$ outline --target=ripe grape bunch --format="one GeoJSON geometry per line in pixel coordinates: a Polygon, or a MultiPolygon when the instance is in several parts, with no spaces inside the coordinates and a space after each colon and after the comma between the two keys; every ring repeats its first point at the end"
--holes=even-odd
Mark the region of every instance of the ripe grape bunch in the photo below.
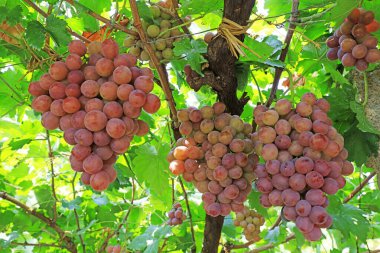
{"type": "Polygon", "coordinates": [[[73,171],[82,172],[81,179],[85,185],[90,185],[94,190],[101,191],[106,189],[117,177],[117,173],[113,167],[118,155],[125,153],[128,149],[134,135],[142,136],[147,134],[149,130],[148,124],[138,118],[143,108],[148,113],[154,113],[160,108],[160,99],[155,95],[150,93],[153,88],[153,75],[150,69],[146,68],[139,69],[135,66],[137,59],[131,54],[119,54],[119,48],[116,42],[111,39],[106,39],[103,43],[97,42],[89,43],[88,50],[82,42],[75,40],[69,44],[69,54],[64,61],[58,61],[52,64],[48,73],[43,74],[39,81],[31,82],[29,86],[29,92],[33,97],[32,108],[36,111],[42,113],[41,123],[46,129],[51,130],[58,128],[64,132],[64,138],[67,143],[74,146],[71,152],[70,163],[73,171]],[[85,57],[88,52],[89,58],[85,57]]]}
{"type": "Polygon", "coordinates": [[[260,231],[260,227],[263,225],[265,221],[262,215],[253,210],[249,210],[246,206],[242,212],[240,212],[236,213],[236,217],[234,221],[234,225],[242,227],[245,237],[248,241],[252,241],[256,242],[260,240],[260,236],[259,235],[260,231]]]}
{"type": "MultiPolygon", "coordinates": [[[[148,20],[142,20],[142,26],[148,37],[148,41],[153,48],[156,56],[159,60],[165,62],[170,61],[173,57],[173,42],[180,41],[184,34],[181,28],[180,22],[174,18],[171,13],[169,3],[165,1],[161,1],[156,4],[150,6],[151,15],[152,19],[148,20]]],[[[130,35],[124,40],[124,45],[131,48],[129,52],[137,57],[142,61],[150,61],[150,57],[141,40],[137,37],[130,35]]],[[[190,22],[190,17],[184,17],[183,22],[190,22]]],[[[149,64],[153,68],[153,64],[149,64]]]]}
{"type": "Polygon", "coordinates": [[[371,32],[375,32],[380,28],[380,24],[375,20],[375,16],[373,12],[362,9],[355,8],[349,15],[339,29],[335,31],[333,36],[329,37],[326,42],[327,46],[330,48],[326,55],[329,60],[335,60],[340,59],[344,67],[351,67],[355,66],[357,70],[364,71],[368,68],[368,64],[378,62],[380,59],[380,52],[377,46],[378,42],[377,38],[370,34],[371,32]]]}
{"type": "Polygon", "coordinates": [[[258,160],[257,156],[253,154],[253,142],[248,138],[252,131],[252,126],[242,121],[239,116],[224,113],[226,107],[222,102],[218,102],[211,106],[205,106],[199,109],[192,107],[178,111],[178,118],[181,123],[179,129],[180,133],[186,137],[178,140],[174,149],[168,154],[169,168],[174,175],[183,175],[184,180],[194,183],[195,187],[203,194],[202,199],[204,203],[204,208],[207,214],[214,217],[221,215],[226,216],[232,211],[236,212],[244,210],[244,203],[251,189],[251,184],[254,178],[253,172],[256,166],[258,160]]]}
{"type": "Polygon", "coordinates": [[[125,253],[130,252],[125,250],[119,245],[114,245],[116,246],[108,246],[106,250],[107,253],[125,253]]]}
{"type": "Polygon", "coordinates": [[[317,99],[313,93],[307,93],[302,96],[300,104],[299,102],[294,110],[290,101],[283,99],[277,101],[274,108],[269,109],[264,106],[257,106],[254,111],[255,121],[259,128],[251,137],[254,142],[256,153],[265,160],[265,164],[259,164],[255,172],[257,177],[256,186],[261,193],[260,202],[264,207],[277,206],[283,206],[282,213],[284,218],[290,221],[294,221],[307,240],[314,241],[319,240],[322,235],[321,228],[329,228],[332,223],[332,217],[326,212],[325,207],[329,204],[326,194],[333,195],[346,184],[343,176],[350,175],[354,169],[353,165],[347,160],[348,153],[344,146],[344,139],[332,125],[332,122],[327,113],[331,107],[326,99],[317,99]]]}
{"type": "Polygon", "coordinates": [[[183,212],[183,210],[180,203],[175,203],[172,208],[167,214],[169,219],[167,223],[168,225],[173,226],[182,224],[185,219],[186,219],[186,215],[183,212]]]}

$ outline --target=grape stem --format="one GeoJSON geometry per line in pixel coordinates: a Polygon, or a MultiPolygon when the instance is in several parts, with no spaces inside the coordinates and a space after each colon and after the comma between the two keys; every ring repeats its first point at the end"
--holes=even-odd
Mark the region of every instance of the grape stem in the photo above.
{"type": "Polygon", "coordinates": [[[343,203],[347,203],[348,202],[358,193],[362,190],[373,177],[377,174],[376,171],[374,171],[370,173],[367,178],[360,183],[344,200],[343,203]]]}
{"type": "MultiPolygon", "coordinates": [[[[293,0],[292,7],[292,13],[290,18],[290,22],[287,33],[285,38],[284,45],[285,45],[281,52],[279,59],[281,62],[285,62],[285,61],[290,45],[296,26],[295,22],[297,21],[299,12],[298,10],[299,4],[299,0],[293,0]]],[[[275,74],[273,83],[270,95],[268,100],[266,104],[267,107],[269,107],[273,101],[276,95],[280,78],[284,68],[280,67],[276,67],[275,70],[275,74]]]]}
{"type": "MultiPolygon", "coordinates": [[[[294,104],[294,82],[292,74],[290,70],[286,68],[283,69],[288,73],[289,82],[290,86],[288,87],[290,87],[291,97],[292,104],[294,104]]],[[[300,80],[301,76],[297,79],[297,81],[300,80]]]]}
{"type": "MultiPolygon", "coordinates": [[[[47,18],[49,15],[46,13],[34,3],[30,0],[22,0],[39,13],[45,18],[47,18]]],[[[84,37],[80,35],[75,32],[72,31],[71,28],[67,27],[66,29],[70,34],[79,39],[87,43],[90,43],[91,41],[84,37]]],[[[66,1],[69,2],[70,4],[70,1],[66,1]]]]}
{"type": "Polygon", "coordinates": [[[189,218],[191,232],[193,244],[191,250],[192,253],[196,253],[196,247],[195,234],[193,226],[192,216],[188,199],[188,196],[186,190],[182,181],[180,177],[178,177],[178,180],[181,186],[185,199],[187,209],[189,218]]]}
{"type": "Polygon", "coordinates": [[[14,204],[22,209],[27,213],[35,217],[50,227],[58,234],[60,239],[66,243],[62,246],[62,247],[73,253],[77,253],[76,245],[72,239],[72,238],[66,235],[65,231],[60,228],[56,223],[56,222],[48,217],[23,203],[11,196],[6,192],[4,191],[0,191],[0,198],[1,198],[10,202],[14,204]]]}
{"type": "Polygon", "coordinates": [[[258,93],[259,95],[260,103],[263,104],[264,102],[263,96],[262,95],[261,90],[258,83],[256,78],[255,77],[251,71],[251,75],[254,82],[257,88],[258,93]]]}
{"type": "Polygon", "coordinates": [[[368,101],[368,81],[366,72],[363,72],[364,82],[364,100],[362,104],[364,108],[367,105],[368,101]]]}
{"type": "MultiPolygon", "coordinates": [[[[76,222],[77,226],[77,231],[78,233],[81,229],[80,225],[79,216],[76,208],[73,209],[76,222]]],[[[71,182],[73,194],[73,199],[75,200],[76,197],[75,184],[76,177],[78,173],[76,171],[73,178],[73,180],[71,182]]],[[[78,235],[83,249],[83,253],[86,253],[86,247],[82,236],[79,232],[78,235]]]]}

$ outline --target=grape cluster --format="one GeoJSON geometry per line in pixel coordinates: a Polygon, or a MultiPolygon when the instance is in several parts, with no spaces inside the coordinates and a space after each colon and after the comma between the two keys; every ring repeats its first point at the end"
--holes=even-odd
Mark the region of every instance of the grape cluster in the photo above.
{"type": "Polygon", "coordinates": [[[193,182],[196,188],[201,192],[205,210],[208,215],[215,217],[220,215],[226,216],[232,211],[236,212],[244,210],[243,204],[251,190],[251,184],[254,178],[253,172],[258,161],[258,157],[253,154],[253,143],[248,136],[252,131],[252,126],[242,121],[239,116],[224,113],[226,107],[222,102],[218,102],[211,106],[205,106],[199,109],[193,107],[178,111],[178,118],[181,123],[179,129],[180,133],[186,137],[178,140],[174,149],[168,154],[169,168],[174,175],[182,175],[185,180],[189,182],[193,182]]]}
{"type": "Polygon", "coordinates": [[[346,184],[343,176],[351,174],[355,168],[347,159],[348,153],[344,146],[344,139],[333,126],[327,114],[330,108],[328,101],[324,99],[317,99],[313,93],[307,93],[302,96],[301,102],[293,110],[291,102],[285,99],[278,100],[274,108],[269,109],[264,106],[257,106],[254,111],[255,121],[259,128],[251,137],[254,142],[256,152],[265,160],[265,164],[259,164],[255,172],[257,177],[256,186],[261,193],[260,202],[264,207],[277,206],[283,206],[283,217],[291,221],[295,221],[296,225],[308,240],[312,241],[319,240],[321,236],[321,228],[328,228],[332,222],[332,218],[327,213],[325,208],[328,204],[327,194],[334,194],[346,184]]]}
{"type": "Polygon", "coordinates": [[[186,215],[183,212],[183,210],[180,203],[175,203],[172,208],[167,214],[169,219],[167,223],[168,225],[173,226],[182,224],[185,219],[186,219],[186,215]]]}
{"type": "MultiPolygon", "coordinates": [[[[152,20],[142,20],[142,27],[148,37],[148,41],[153,48],[156,56],[161,61],[170,61],[173,57],[173,43],[180,40],[184,34],[180,27],[180,23],[172,16],[167,2],[161,1],[155,5],[151,5],[150,8],[152,20]]],[[[124,40],[124,45],[130,48],[129,52],[137,57],[142,61],[150,61],[150,57],[141,40],[137,37],[130,35],[124,40]]],[[[186,17],[183,21],[188,23],[190,21],[190,17],[186,17]]],[[[153,68],[152,64],[149,65],[153,68]]]]}
{"type": "Polygon", "coordinates": [[[116,246],[108,246],[106,250],[107,253],[124,253],[129,252],[125,250],[119,245],[114,245],[116,246]]]}
{"type": "Polygon", "coordinates": [[[52,64],[48,73],[43,74],[39,81],[31,82],[29,86],[29,93],[33,96],[32,107],[35,111],[42,113],[42,125],[49,130],[60,128],[64,133],[64,138],[67,143],[74,146],[71,152],[70,161],[73,171],[82,172],[81,180],[84,184],[89,185],[95,190],[100,191],[104,190],[116,179],[117,175],[113,166],[116,161],[117,156],[126,152],[134,135],[142,136],[148,133],[149,127],[147,123],[138,118],[143,108],[147,113],[154,113],[160,108],[160,99],[155,95],[150,93],[153,88],[153,74],[149,68],[140,69],[135,66],[137,59],[131,54],[119,54],[119,48],[115,41],[108,39],[103,42],[92,42],[87,49],[82,42],[75,40],[69,44],[69,54],[64,62],[58,61],[52,64]],[[85,59],[86,51],[90,56],[85,59]]]}
{"type": "Polygon", "coordinates": [[[260,227],[263,225],[265,221],[262,215],[253,210],[249,210],[246,206],[242,212],[238,212],[236,213],[236,217],[234,221],[234,226],[239,226],[243,228],[243,232],[247,240],[256,242],[260,240],[260,236],[259,235],[260,231],[260,227]]]}
{"type": "Polygon", "coordinates": [[[355,8],[349,15],[339,29],[335,31],[333,36],[329,37],[326,42],[327,46],[331,49],[327,52],[327,58],[330,60],[335,60],[340,59],[344,67],[351,67],[355,66],[357,70],[364,71],[368,68],[368,64],[378,62],[380,59],[380,52],[377,46],[379,40],[370,33],[376,31],[380,28],[380,24],[374,19],[375,14],[371,11],[355,8]]]}

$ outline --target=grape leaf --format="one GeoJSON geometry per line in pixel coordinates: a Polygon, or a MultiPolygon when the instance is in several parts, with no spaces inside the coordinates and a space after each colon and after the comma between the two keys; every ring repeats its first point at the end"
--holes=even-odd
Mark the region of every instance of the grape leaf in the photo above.
{"type": "Polygon", "coordinates": [[[147,4],[146,5],[146,1],[138,1],[136,2],[140,17],[145,20],[151,23],[153,22],[152,15],[152,14],[147,4]]]}
{"type": "Polygon", "coordinates": [[[349,154],[348,160],[355,162],[359,167],[366,162],[368,158],[371,154],[377,154],[379,137],[374,134],[370,133],[366,133],[359,130],[359,129],[354,125],[345,133],[343,134],[345,141],[345,148],[348,150],[349,154]]]}
{"type": "Polygon", "coordinates": [[[375,134],[379,135],[380,133],[380,131],[374,127],[371,123],[366,117],[363,106],[355,101],[351,101],[350,103],[350,107],[352,110],[352,111],[356,113],[356,118],[358,121],[359,122],[357,126],[361,131],[375,134]]]}
{"type": "Polygon", "coordinates": [[[150,188],[151,194],[155,195],[164,203],[169,203],[170,200],[171,190],[168,179],[168,163],[166,160],[166,156],[170,149],[169,145],[165,143],[161,143],[161,145],[157,147],[151,145],[147,143],[140,146],[136,149],[136,156],[133,160],[133,169],[139,182],[144,183],[150,188]]]}
{"type": "Polygon", "coordinates": [[[83,198],[79,197],[76,197],[74,200],[68,201],[66,199],[62,199],[62,207],[69,209],[69,210],[78,209],[80,208],[80,204],[83,202],[83,198]]]}
{"type": "Polygon", "coordinates": [[[223,7],[223,1],[215,0],[210,0],[206,2],[202,0],[184,0],[186,1],[181,1],[181,8],[179,9],[184,16],[188,15],[201,14],[213,12],[217,12],[222,11],[223,7]]]}
{"type": "Polygon", "coordinates": [[[10,148],[11,146],[11,150],[17,150],[23,148],[24,145],[28,144],[33,140],[31,139],[22,139],[18,140],[12,139],[10,143],[9,144],[10,148]]]}
{"type": "Polygon", "coordinates": [[[52,37],[55,42],[59,45],[67,45],[71,40],[70,34],[67,32],[66,28],[67,24],[66,21],[51,15],[47,17],[46,22],[46,29],[52,37]]]}
{"type": "Polygon", "coordinates": [[[41,49],[43,45],[45,40],[45,35],[46,31],[43,25],[38,21],[32,20],[34,21],[29,22],[26,28],[25,35],[26,40],[31,47],[39,49],[40,47],[41,49]]]}
{"type": "Polygon", "coordinates": [[[201,65],[202,63],[207,62],[205,58],[201,55],[207,52],[207,45],[204,41],[199,39],[197,40],[191,40],[188,38],[186,38],[179,41],[173,43],[175,47],[174,47],[173,51],[175,56],[183,56],[186,58],[187,62],[191,67],[192,69],[201,75],[204,75],[202,74],[201,65]]]}
{"type": "Polygon", "coordinates": [[[158,252],[158,243],[156,246],[153,242],[159,242],[159,240],[165,237],[170,231],[171,230],[169,226],[165,226],[161,227],[157,226],[152,226],[151,224],[144,233],[137,237],[133,239],[129,246],[131,249],[140,250],[147,248],[144,252],[158,252]],[[154,244],[153,246],[149,246],[153,244],[154,244]],[[156,249],[155,251],[151,250],[156,249]]]}
{"type": "Polygon", "coordinates": [[[368,221],[364,216],[365,212],[362,210],[352,205],[346,204],[342,205],[338,197],[334,196],[329,196],[329,205],[327,209],[329,214],[333,217],[333,228],[338,229],[344,236],[348,238],[351,233],[356,236],[362,241],[364,242],[369,231],[370,225],[368,221]]]}
{"type": "Polygon", "coordinates": [[[80,0],[78,4],[78,2],[75,3],[76,6],[81,5],[84,7],[89,9],[97,13],[103,13],[103,11],[109,11],[111,8],[111,0],[94,1],[92,0],[80,0]]]}
{"type": "Polygon", "coordinates": [[[20,5],[16,5],[16,6],[12,8],[0,7],[0,22],[3,22],[5,19],[7,23],[7,24],[12,26],[18,24],[22,19],[22,9],[20,5]]]}
{"type": "Polygon", "coordinates": [[[264,41],[258,41],[248,36],[245,36],[244,44],[248,46],[252,51],[256,53],[257,54],[254,54],[250,51],[244,48],[241,49],[246,53],[246,56],[241,56],[239,57],[239,61],[245,62],[249,61],[253,61],[263,63],[268,60],[269,57],[278,51],[278,45],[274,44],[272,40],[264,41]]]}
{"type": "Polygon", "coordinates": [[[336,22],[337,25],[340,25],[343,21],[350,13],[353,9],[357,7],[360,2],[360,0],[337,0],[336,3],[335,7],[324,15],[324,17],[328,20],[326,21],[331,21],[336,22]]]}

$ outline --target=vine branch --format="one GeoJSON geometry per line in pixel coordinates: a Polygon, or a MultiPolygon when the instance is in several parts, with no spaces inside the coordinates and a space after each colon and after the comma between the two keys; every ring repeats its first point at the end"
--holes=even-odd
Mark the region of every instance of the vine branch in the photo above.
{"type": "Polygon", "coordinates": [[[185,198],[186,206],[188,211],[190,226],[193,243],[193,245],[191,249],[191,252],[194,253],[196,252],[196,247],[195,234],[193,226],[192,216],[188,199],[188,196],[186,190],[182,181],[180,177],[179,176],[178,180],[182,189],[185,198]]]}
{"type": "MultiPolygon", "coordinates": [[[[81,230],[79,218],[78,212],[77,211],[75,207],[74,209],[73,209],[76,222],[77,226],[77,231],[79,232],[81,230]]],[[[77,172],[75,172],[73,179],[71,183],[72,184],[73,196],[74,201],[76,197],[75,185],[75,181],[77,174],[77,172]]],[[[78,234],[78,236],[80,240],[83,250],[83,253],[86,253],[86,247],[83,238],[81,234],[78,234]]]]}
{"type": "Polygon", "coordinates": [[[178,126],[177,117],[177,112],[173,96],[171,92],[167,73],[164,65],[160,63],[151,45],[148,41],[147,37],[143,29],[137,7],[136,0],[129,0],[132,13],[134,21],[134,25],[138,31],[141,40],[144,44],[147,51],[154,66],[156,68],[161,81],[162,88],[169,105],[170,110],[172,119],[176,127],[178,126]]]}
{"type": "Polygon", "coordinates": [[[4,191],[0,191],[0,198],[1,198],[10,202],[21,208],[27,213],[35,217],[53,229],[66,244],[65,246],[61,246],[73,253],[77,253],[76,245],[75,244],[72,239],[72,238],[68,237],[62,229],[51,219],[47,217],[43,214],[35,210],[9,195],[4,191]]]}
{"type": "Polygon", "coordinates": [[[48,151],[49,151],[48,155],[50,163],[51,180],[51,184],[52,194],[54,199],[53,208],[53,221],[55,222],[57,219],[57,204],[58,200],[56,195],[55,186],[55,176],[53,160],[54,158],[50,139],[50,135],[49,130],[46,130],[47,139],[48,147],[48,151]]]}
{"type": "Polygon", "coordinates": [[[347,203],[348,202],[358,193],[365,187],[370,180],[371,179],[377,174],[376,171],[374,171],[370,173],[367,178],[360,183],[344,200],[343,203],[347,203]]]}
{"type": "Polygon", "coordinates": [[[12,245],[25,246],[42,247],[50,247],[61,248],[65,248],[61,245],[56,244],[40,243],[30,243],[26,242],[22,243],[16,242],[11,242],[12,245]]]}
{"type": "MultiPolygon", "coordinates": [[[[285,62],[285,61],[290,45],[296,26],[295,22],[297,21],[299,12],[298,11],[299,4],[299,0],[293,0],[292,5],[292,13],[290,18],[290,22],[286,36],[284,42],[285,46],[282,50],[279,59],[281,62],[285,62]]],[[[273,83],[270,95],[266,104],[267,107],[269,107],[273,101],[275,97],[277,91],[280,78],[284,68],[280,67],[276,67],[275,70],[274,80],[273,83]]]]}

